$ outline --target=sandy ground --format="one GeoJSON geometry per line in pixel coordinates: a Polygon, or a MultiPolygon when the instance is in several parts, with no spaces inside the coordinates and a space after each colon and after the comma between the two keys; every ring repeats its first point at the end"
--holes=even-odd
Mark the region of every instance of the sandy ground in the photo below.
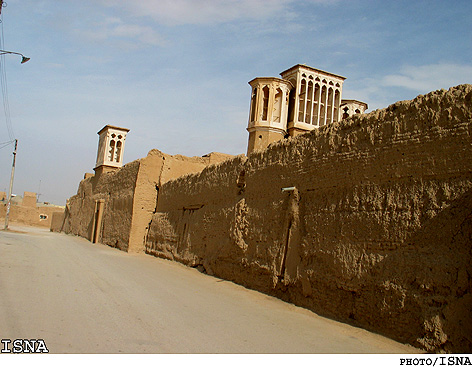
{"type": "Polygon", "coordinates": [[[131,255],[103,245],[93,244],[81,238],[54,233],[39,228],[10,226],[10,232],[0,231],[0,338],[13,340],[17,338],[44,339],[50,352],[55,353],[419,353],[420,351],[372,333],[321,317],[309,311],[220,279],[205,275],[179,264],[145,255],[131,255]]]}

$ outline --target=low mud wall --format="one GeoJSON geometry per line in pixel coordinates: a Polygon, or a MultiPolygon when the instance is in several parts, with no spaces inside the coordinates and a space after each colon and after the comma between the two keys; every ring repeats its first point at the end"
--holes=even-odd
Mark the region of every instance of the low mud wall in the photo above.
{"type": "Polygon", "coordinates": [[[359,326],[430,351],[472,352],[472,284],[471,280],[472,196],[472,85],[462,85],[391,105],[386,109],[350,118],[289,140],[273,144],[265,151],[239,157],[163,184],[159,191],[157,211],[153,214],[146,240],[146,252],[199,268],[208,273],[278,297],[332,318],[359,326]]]}
{"type": "MultiPolygon", "coordinates": [[[[64,211],[64,207],[54,206],[33,206],[11,205],[9,216],[9,223],[14,224],[18,224],[30,226],[43,227],[47,228],[51,226],[52,218],[55,213],[64,211]]],[[[3,201],[0,205],[0,222],[3,229],[7,207],[7,203],[3,201]]]]}

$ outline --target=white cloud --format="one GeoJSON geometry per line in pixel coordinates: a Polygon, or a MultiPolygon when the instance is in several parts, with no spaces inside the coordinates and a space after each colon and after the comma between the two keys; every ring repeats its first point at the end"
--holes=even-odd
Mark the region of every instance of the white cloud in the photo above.
{"type": "Polygon", "coordinates": [[[114,38],[122,40],[127,40],[147,45],[158,46],[163,46],[165,42],[164,38],[157,33],[152,27],[125,23],[121,19],[114,17],[105,19],[99,23],[92,24],[90,31],[80,31],[81,36],[87,37],[88,39],[96,41],[107,41],[114,38]]]}
{"type": "MultiPolygon", "coordinates": [[[[264,19],[284,15],[288,10],[290,4],[295,3],[295,0],[143,0],[132,2],[124,2],[121,0],[101,0],[109,6],[125,8],[130,12],[138,16],[148,16],[164,24],[171,25],[194,24],[215,24],[244,19],[264,19]]],[[[305,2],[323,4],[333,4],[339,2],[339,0],[307,0],[305,2]]]]}
{"type": "Polygon", "coordinates": [[[149,16],[161,23],[170,25],[191,24],[215,24],[243,18],[255,19],[268,17],[282,11],[293,0],[161,0],[157,1],[153,0],[142,0],[134,2],[125,2],[118,0],[104,0],[106,4],[119,7],[125,7],[132,13],[139,16],[149,16]]]}
{"type": "Polygon", "coordinates": [[[436,64],[417,66],[406,66],[402,67],[399,73],[385,76],[382,80],[382,85],[387,86],[401,87],[420,92],[427,92],[438,89],[451,87],[459,84],[472,83],[472,65],[464,65],[448,63],[436,64]]]}
{"type": "Polygon", "coordinates": [[[440,89],[446,89],[461,84],[472,83],[472,65],[465,65],[449,63],[434,64],[418,66],[403,66],[398,73],[387,75],[379,79],[373,77],[360,79],[354,82],[348,78],[343,89],[343,98],[348,99],[356,99],[368,103],[369,107],[369,111],[380,108],[384,108],[393,103],[399,100],[409,99],[413,98],[418,94],[425,94],[440,89]]]}

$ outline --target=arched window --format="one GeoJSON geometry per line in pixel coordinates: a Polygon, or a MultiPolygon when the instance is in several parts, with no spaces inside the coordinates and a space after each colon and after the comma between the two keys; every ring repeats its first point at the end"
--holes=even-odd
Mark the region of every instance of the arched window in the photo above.
{"type": "Polygon", "coordinates": [[[269,87],[267,86],[265,86],[262,91],[263,91],[263,103],[262,120],[265,121],[266,121],[268,116],[268,112],[269,94],[269,87]]]}
{"type": "Polygon", "coordinates": [[[110,141],[109,152],[109,161],[113,162],[114,155],[115,153],[115,141],[113,140],[110,141]]]}
{"type": "Polygon", "coordinates": [[[280,122],[281,120],[281,114],[283,98],[282,91],[279,87],[276,91],[275,99],[274,103],[274,107],[272,116],[272,120],[275,122],[280,122]]]}
{"type": "Polygon", "coordinates": [[[329,88],[328,93],[327,112],[327,124],[332,122],[333,106],[333,89],[331,88],[329,88]]]}
{"type": "Polygon", "coordinates": [[[315,84],[314,100],[313,111],[314,118],[313,119],[313,124],[317,126],[318,124],[318,120],[319,114],[318,109],[319,111],[320,95],[320,88],[319,84],[315,84]]]}
{"type": "Polygon", "coordinates": [[[117,163],[120,162],[121,156],[121,152],[122,142],[120,141],[118,141],[116,145],[115,158],[115,160],[117,163]]]}
{"type": "Polygon", "coordinates": [[[309,124],[311,123],[312,109],[312,104],[313,86],[313,82],[311,81],[309,81],[308,85],[307,96],[305,120],[305,123],[309,124]]]}
{"type": "Polygon", "coordinates": [[[334,122],[338,122],[339,120],[339,112],[340,98],[340,94],[339,90],[336,90],[335,92],[334,105],[334,113],[333,120],[334,122]]]}
{"type": "Polygon", "coordinates": [[[292,88],[289,93],[289,97],[288,116],[288,122],[293,122],[294,120],[295,101],[295,90],[296,89],[292,88]]]}
{"type": "Polygon", "coordinates": [[[342,118],[345,119],[349,117],[349,109],[350,108],[346,107],[342,110],[344,111],[342,118]]]}
{"type": "Polygon", "coordinates": [[[320,111],[320,124],[318,125],[322,126],[325,125],[325,117],[326,107],[325,109],[326,101],[326,86],[324,86],[323,85],[321,94],[320,111]]]}
{"type": "Polygon", "coordinates": [[[257,88],[254,88],[253,91],[251,99],[251,110],[250,121],[255,121],[256,108],[257,92],[257,88]]]}
{"type": "Polygon", "coordinates": [[[304,120],[305,109],[306,89],[306,81],[304,78],[301,82],[299,97],[299,112],[298,121],[303,122],[304,120]]]}

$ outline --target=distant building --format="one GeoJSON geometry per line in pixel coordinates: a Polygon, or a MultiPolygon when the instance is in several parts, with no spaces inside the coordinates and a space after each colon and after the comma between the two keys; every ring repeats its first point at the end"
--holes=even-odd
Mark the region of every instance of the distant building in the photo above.
{"type": "MultiPolygon", "coordinates": [[[[37,203],[37,194],[33,192],[24,192],[23,197],[19,195],[13,196],[11,201],[10,218],[9,216],[11,222],[17,224],[22,224],[30,226],[50,227],[53,214],[56,213],[63,213],[64,209],[64,206],[53,205],[48,203],[37,203]]],[[[6,214],[8,202],[7,196],[5,192],[0,192],[0,221],[4,220],[6,214]]]]}

